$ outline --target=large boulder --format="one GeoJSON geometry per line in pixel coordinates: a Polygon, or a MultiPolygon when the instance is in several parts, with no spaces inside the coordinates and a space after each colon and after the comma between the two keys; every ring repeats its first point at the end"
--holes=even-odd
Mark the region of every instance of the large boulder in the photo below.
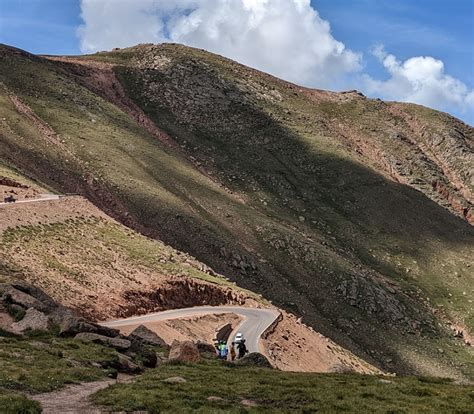
{"type": "Polygon", "coordinates": [[[112,347],[120,351],[124,351],[128,350],[131,346],[131,341],[117,337],[113,338],[98,334],[89,332],[81,332],[76,335],[74,339],[80,340],[86,342],[92,342],[112,347]]]}
{"type": "Polygon", "coordinates": [[[8,304],[14,304],[19,305],[26,309],[33,308],[43,312],[45,312],[49,310],[47,305],[43,303],[34,297],[26,293],[11,286],[9,286],[3,289],[2,299],[3,303],[8,304]]]}
{"type": "Polygon", "coordinates": [[[132,342],[132,346],[125,354],[133,358],[133,360],[138,362],[145,367],[151,368],[155,368],[158,363],[158,357],[156,352],[145,345],[136,342],[132,342]]]}
{"type": "Polygon", "coordinates": [[[253,352],[246,355],[242,358],[237,360],[236,363],[239,365],[248,366],[252,366],[266,368],[273,368],[271,364],[267,358],[262,354],[257,352],[253,352]]]}
{"type": "Polygon", "coordinates": [[[175,340],[172,344],[169,354],[169,360],[172,360],[186,362],[196,362],[200,361],[201,357],[197,345],[190,341],[184,341],[180,342],[175,340]]]}
{"type": "Polygon", "coordinates": [[[126,355],[119,353],[118,356],[118,362],[116,368],[119,372],[121,372],[131,374],[136,374],[141,372],[142,371],[140,367],[132,361],[132,358],[126,355]]]}
{"type": "Polygon", "coordinates": [[[59,326],[59,336],[73,336],[79,333],[85,332],[94,333],[110,337],[115,337],[119,335],[120,331],[116,329],[110,328],[86,321],[85,319],[76,315],[72,310],[60,305],[49,314],[52,324],[59,326]]]}
{"type": "Polygon", "coordinates": [[[83,332],[87,332],[96,333],[93,325],[85,321],[84,319],[77,316],[69,309],[61,307],[53,311],[50,317],[52,322],[59,327],[59,336],[73,336],[79,333],[83,332]]]}
{"type": "Polygon", "coordinates": [[[54,309],[59,304],[52,298],[42,290],[24,281],[18,280],[11,283],[12,287],[33,297],[40,302],[41,302],[44,308],[43,310],[47,313],[54,309]]]}
{"type": "Polygon", "coordinates": [[[217,357],[216,349],[214,345],[205,342],[199,341],[196,344],[198,350],[201,355],[206,358],[210,358],[217,357]]]}
{"type": "Polygon", "coordinates": [[[16,332],[21,333],[28,329],[35,330],[48,330],[49,326],[49,319],[47,315],[40,311],[34,308],[28,308],[22,320],[11,325],[12,329],[16,332]]]}
{"type": "Polygon", "coordinates": [[[149,329],[143,325],[139,325],[138,327],[129,334],[129,339],[139,341],[145,344],[156,346],[167,349],[169,349],[169,345],[160,337],[154,332],[149,329]]]}

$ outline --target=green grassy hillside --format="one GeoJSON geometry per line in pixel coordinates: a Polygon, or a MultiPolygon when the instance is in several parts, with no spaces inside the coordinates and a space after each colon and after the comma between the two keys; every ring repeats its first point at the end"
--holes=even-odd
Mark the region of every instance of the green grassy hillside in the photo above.
{"type": "Polygon", "coordinates": [[[402,373],[413,372],[473,375],[473,351],[459,338],[454,338],[450,323],[469,333],[474,329],[472,254],[474,232],[469,223],[472,188],[469,173],[474,130],[447,115],[412,105],[390,104],[364,98],[355,92],[339,94],[300,88],[206,52],[177,45],[145,46],[61,61],[43,59],[6,47],[0,48],[0,141],[0,158],[59,191],[81,193],[106,212],[131,227],[189,253],[245,287],[298,314],[319,331],[385,369],[402,373]]]}
{"type": "Polygon", "coordinates": [[[448,380],[424,378],[390,378],[345,374],[311,374],[272,372],[267,369],[239,367],[231,364],[224,366],[220,363],[214,361],[193,365],[176,365],[166,364],[157,370],[149,371],[132,384],[119,384],[97,393],[92,399],[95,403],[116,411],[145,410],[150,413],[172,412],[189,413],[291,413],[312,412],[333,413],[337,412],[404,413],[470,413],[474,396],[472,387],[455,385],[448,380]],[[166,379],[178,377],[185,379],[183,383],[169,383],[166,379]]]}

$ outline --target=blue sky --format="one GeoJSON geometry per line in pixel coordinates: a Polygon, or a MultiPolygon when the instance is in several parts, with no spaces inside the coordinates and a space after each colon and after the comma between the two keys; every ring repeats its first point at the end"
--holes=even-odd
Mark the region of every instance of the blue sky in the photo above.
{"type": "MultiPolygon", "coordinates": [[[[474,88],[474,0],[313,0],[312,2],[323,17],[331,23],[333,34],[353,50],[367,51],[375,44],[380,43],[385,45],[386,49],[403,60],[412,56],[429,55],[444,61],[448,73],[474,88]]],[[[382,69],[374,57],[366,52],[365,56],[368,73],[383,75],[382,69]]]]}
{"type": "MultiPolygon", "coordinates": [[[[242,62],[290,80],[310,86],[334,89],[356,88],[371,96],[417,102],[449,112],[474,125],[474,0],[311,0],[311,4],[298,8],[297,4],[306,0],[270,0],[273,10],[263,11],[256,6],[252,13],[239,4],[245,0],[233,0],[231,13],[221,7],[225,0],[65,0],[0,0],[0,41],[35,53],[54,54],[76,54],[146,41],[152,42],[172,40],[204,48],[226,55],[242,62]],[[188,17],[190,8],[197,8],[194,17],[203,21],[202,27],[192,26],[188,17]],[[424,84],[420,78],[424,73],[433,74],[434,81],[424,84]],[[207,27],[212,27],[214,21],[219,31],[217,38],[210,35],[207,27]],[[384,45],[384,50],[375,56],[372,51],[376,45],[384,45]],[[247,20],[259,18],[258,29],[253,28],[247,20]],[[274,35],[276,27],[269,24],[270,18],[278,22],[278,35],[274,35]],[[312,46],[312,53],[307,53],[305,41],[312,46]],[[292,66],[286,60],[305,63],[292,66]],[[338,44],[345,45],[344,53],[340,53],[338,44]],[[77,31],[80,24],[84,26],[80,36],[77,31]],[[320,19],[312,15],[313,9],[318,12],[320,19]],[[302,19],[311,15],[305,24],[301,24],[302,19]],[[248,33],[241,39],[235,34],[248,33]],[[258,52],[269,49],[272,53],[258,52]],[[330,23],[330,31],[324,25],[330,23]],[[170,20],[175,26],[168,26],[170,20]]],[[[247,0],[257,4],[263,0],[247,0]]]]}

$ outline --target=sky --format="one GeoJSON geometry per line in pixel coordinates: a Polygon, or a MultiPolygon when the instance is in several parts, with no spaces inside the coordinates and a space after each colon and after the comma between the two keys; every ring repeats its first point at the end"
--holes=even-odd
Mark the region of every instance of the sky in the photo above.
{"type": "Polygon", "coordinates": [[[144,43],[176,42],[206,49],[304,86],[335,90],[357,89],[371,97],[417,103],[448,112],[474,126],[474,0],[0,0],[0,42],[41,54],[81,54],[144,43]]]}

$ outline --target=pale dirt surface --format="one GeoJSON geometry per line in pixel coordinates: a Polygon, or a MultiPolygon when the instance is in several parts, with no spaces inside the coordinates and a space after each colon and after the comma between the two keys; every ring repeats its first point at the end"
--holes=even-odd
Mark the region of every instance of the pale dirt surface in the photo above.
{"type": "Polygon", "coordinates": [[[138,323],[124,326],[120,328],[121,333],[127,335],[137,327],[142,324],[159,335],[167,344],[170,344],[175,340],[181,341],[188,340],[195,342],[200,341],[212,344],[214,339],[216,330],[229,323],[234,327],[238,326],[244,318],[232,313],[220,313],[202,316],[174,319],[164,321],[144,323],[138,323]]]}
{"type": "Polygon", "coordinates": [[[113,379],[70,385],[58,391],[29,396],[32,399],[38,401],[41,405],[43,414],[98,414],[104,412],[90,403],[89,398],[92,394],[113,384],[127,382],[131,381],[132,377],[120,373],[117,379],[113,379]]]}
{"type": "Polygon", "coordinates": [[[11,195],[17,200],[32,199],[37,198],[40,193],[37,189],[33,188],[21,188],[4,185],[0,185],[0,202],[3,202],[4,198],[11,195]]]}
{"type": "Polygon", "coordinates": [[[299,322],[293,315],[283,312],[283,318],[272,332],[262,341],[268,356],[275,367],[284,371],[307,372],[329,372],[350,371],[367,374],[376,374],[382,372],[354,355],[349,351],[336,344],[328,338],[299,322]]]}
{"type": "Polygon", "coordinates": [[[99,209],[82,197],[76,196],[72,197],[66,197],[56,200],[43,201],[36,203],[18,203],[4,204],[0,206],[0,235],[8,228],[30,225],[47,224],[62,222],[68,219],[74,218],[94,216],[109,220],[112,220],[99,209]]]}

